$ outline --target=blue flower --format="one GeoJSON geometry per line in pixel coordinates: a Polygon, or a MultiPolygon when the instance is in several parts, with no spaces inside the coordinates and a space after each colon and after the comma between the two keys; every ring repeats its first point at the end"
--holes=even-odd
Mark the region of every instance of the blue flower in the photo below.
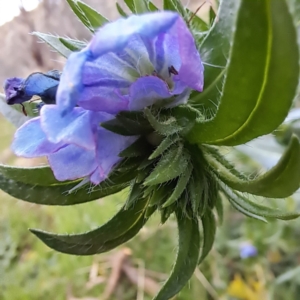
{"type": "MultiPolygon", "coordinates": [[[[44,105],[40,112],[40,117],[33,119],[24,124],[16,133],[12,148],[17,155],[27,157],[46,156],[57,180],[67,180],[88,177],[95,185],[104,180],[120,160],[119,154],[138,138],[118,135],[100,127],[100,123],[110,120],[120,111],[129,110],[140,110],[159,101],[168,106],[175,106],[186,102],[192,89],[203,91],[203,66],[192,35],[184,21],[177,13],[169,12],[157,12],[121,19],[100,28],[87,47],[81,51],[71,54],[67,62],[61,77],[56,96],[56,105],[44,105]]],[[[36,84],[37,89],[44,90],[45,86],[44,81],[36,84]]],[[[28,80],[24,93],[28,95],[28,80]]],[[[24,86],[24,82],[19,81],[16,85],[24,86]]],[[[11,91],[10,86],[6,91],[11,91]]]]}
{"type": "Polygon", "coordinates": [[[185,22],[177,13],[165,11],[140,15],[133,15],[125,19],[119,19],[100,28],[87,47],[80,52],[72,53],[68,59],[62,75],[57,94],[57,103],[63,114],[70,111],[77,105],[89,110],[98,111],[103,111],[113,114],[126,110],[140,110],[161,100],[169,99],[169,107],[187,102],[191,89],[202,91],[203,87],[203,66],[192,35],[185,22]]]}
{"type": "Polygon", "coordinates": [[[249,243],[243,243],[240,247],[240,256],[242,259],[246,259],[247,258],[256,256],[258,252],[256,247],[249,243]]]}
{"type": "Polygon", "coordinates": [[[56,178],[61,181],[88,177],[92,183],[97,184],[106,179],[111,170],[121,159],[118,154],[135,141],[137,137],[125,137],[111,132],[99,126],[100,122],[107,121],[115,117],[104,112],[93,112],[77,107],[72,110],[67,116],[62,117],[57,105],[46,105],[42,107],[40,116],[30,120],[17,130],[14,140],[12,144],[12,149],[16,155],[29,158],[47,156],[50,165],[56,178]]]}
{"type": "Polygon", "coordinates": [[[30,75],[25,79],[20,78],[16,77],[7,79],[4,84],[4,89],[6,97],[7,104],[11,105],[16,104],[20,104],[29,100],[34,96],[40,96],[43,102],[49,104],[54,104],[57,90],[59,82],[60,76],[59,71],[53,70],[44,74],[39,72],[34,73],[30,75]]]}

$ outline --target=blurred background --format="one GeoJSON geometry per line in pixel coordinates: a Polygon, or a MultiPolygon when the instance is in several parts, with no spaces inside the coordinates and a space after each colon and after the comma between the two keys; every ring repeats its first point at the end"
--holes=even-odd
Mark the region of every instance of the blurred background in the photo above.
{"type": "MultiPolygon", "coordinates": [[[[0,300],[33,300],[38,299],[67,300],[147,300],[154,296],[171,268],[176,254],[177,235],[174,220],[170,219],[164,226],[160,225],[158,215],[154,215],[150,221],[135,238],[125,245],[107,254],[89,257],[70,256],[52,251],[29,233],[28,228],[36,228],[59,233],[68,233],[81,232],[95,228],[110,218],[121,206],[127,195],[126,191],[91,203],[68,207],[52,207],[40,206],[16,200],[0,191],[0,300]]],[[[224,203],[224,220],[219,229],[213,250],[205,261],[195,273],[191,281],[175,299],[181,300],[238,299],[238,300],[299,299],[300,291],[300,220],[288,221],[272,221],[267,224],[247,218],[233,209],[228,203],[224,203]]],[[[53,69],[63,69],[64,59],[28,33],[36,31],[85,40],[89,40],[91,35],[80,23],[69,8],[65,0],[0,0],[0,82],[4,82],[5,78],[14,76],[25,77],[36,71],[43,72],[53,69]]],[[[263,137],[248,145],[239,147],[234,150],[223,149],[223,154],[249,174],[257,174],[274,165],[287,144],[291,131],[298,132],[299,114],[283,126],[274,136],[263,137]]],[[[0,163],[28,166],[45,163],[41,160],[32,160],[16,158],[11,152],[9,148],[15,128],[0,115],[0,163]]],[[[115,1],[105,0],[86,0],[85,2],[98,10],[110,20],[118,17],[115,7],[115,1]]],[[[280,205],[289,211],[299,208],[300,198],[297,192],[293,197],[281,201],[280,205]]],[[[191,0],[185,3],[194,12],[202,1],[191,0]]],[[[205,5],[201,11],[204,17],[209,6],[205,5]]],[[[161,1],[157,0],[155,4],[161,7],[161,1]]],[[[263,204],[268,205],[268,199],[263,204]]]]}

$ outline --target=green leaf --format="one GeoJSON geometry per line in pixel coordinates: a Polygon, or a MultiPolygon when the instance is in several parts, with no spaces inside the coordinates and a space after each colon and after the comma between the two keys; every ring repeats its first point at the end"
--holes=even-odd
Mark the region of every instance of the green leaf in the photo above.
{"type": "Polygon", "coordinates": [[[82,234],[64,235],[59,235],[34,229],[30,230],[47,245],[51,248],[57,251],[69,254],[80,255],[91,255],[108,251],[112,249],[112,245],[115,247],[132,237],[132,232],[137,233],[145,222],[144,214],[149,200],[144,199],[140,199],[140,201],[128,209],[123,208],[110,220],[99,228],[82,234]]]}
{"type": "Polygon", "coordinates": [[[129,17],[128,16],[119,4],[120,3],[116,2],[116,6],[118,11],[121,16],[127,18],[125,17],[129,17]]]}
{"type": "Polygon", "coordinates": [[[187,8],[187,12],[189,16],[189,19],[192,18],[189,23],[191,24],[191,28],[196,32],[204,32],[208,30],[209,29],[209,25],[204,21],[196,14],[195,16],[194,13],[188,9],[187,8]]]}
{"type": "Polygon", "coordinates": [[[204,89],[202,93],[196,92],[192,93],[189,103],[205,112],[207,116],[209,112],[212,116],[216,110],[220,99],[220,91],[222,91],[224,78],[227,66],[229,63],[228,58],[231,50],[230,45],[232,44],[236,27],[236,22],[239,9],[241,4],[241,0],[227,0],[221,2],[218,14],[219,21],[215,23],[200,46],[200,52],[202,61],[205,63],[204,74],[204,89]]]}
{"type": "Polygon", "coordinates": [[[33,32],[32,34],[36,36],[45,42],[55,50],[62,55],[67,58],[72,52],[74,50],[71,50],[60,41],[60,37],[48,34],[41,33],[39,32],[33,32]]]}
{"type": "Polygon", "coordinates": [[[289,220],[297,218],[300,216],[300,213],[292,212],[291,213],[287,212],[282,212],[282,210],[276,209],[269,207],[264,206],[249,200],[241,194],[237,192],[233,192],[228,189],[225,190],[226,195],[240,207],[244,209],[246,211],[259,216],[269,218],[274,218],[284,220],[289,220]]]}
{"type": "Polygon", "coordinates": [[[134,5],[134,0],[124,0],[125,3],[132,13],[136,13],[135,4],[134,5]]]}
{"type": "Polygon", "coordinates": [[[186,189],[188,182],[190,179],[193,169],[192,165],[190,164],[180,176],[178,180],[175,188],[173,192],[163,205],[163,207],[166,207],[172,204],[176,201],[177,201],[184,191],[186,189]]]}
{"type": "Polygon", "coordinates": [[[79,19],[85,26],[85,27],[93,33],[94,33],[94,29],[89,21],[82,10],[80,8],[77,3],[79,2],[76,0],[66,0],[71,8],[75,14],[79,19]]]}
{"type": "Polygon", "coordinates": [[[215,239],[216,229],[216,225],[215,218],[213,212],[209,209],[207,209],[205,213],[202,217],[201,219],[203,228],[203,245],[201,255],[199,259],[199,264],[204,260],[211,250],[215,239]]]}
{"type": "MultiPolygon", "coordinates": [[[[64,182],[59,181],[55,178],[51,169],[49,166],[35,167],[17,167],[5,165],[0,164],[0,174],[10,179],[20,182],[28,184],[35,185],[48,186],[54,184],[64,184],[64,182]]],[[[71,181],[67,182],[70,183],[71,181]]]]}
{"type": "Polygon", "coordinates": [[[200,178],[197,176],[195,176],[195,171],[194,169],[194,173],[190,181],[189,182],[188,187],[189,197],[191,204],[192,209],[194,214],[197,216],[200,205],[201,202],[204,201],[203,196],[202,198],[204,188],[203,185],[203,181],[198,179],[200,178]]]}
{"type": "Polygon", "coordinates": [[[228,61],[229,63],[218,111],[213,119],[203,123],[198,122],[190,132],[188,138],[192,143],[205,143],[221,145],[238,145],[275,130],[282,122],[288,113],[297,89],[299,70],[299,57],[296,33],[292,18],[288,10],[286,1],[278,0],[255,0],[251,1],[243,0],[238,13],[235,36],[228,61]],[[268,118],[265,116],[273,116],[268,118]]]}
{"type": "Polygon", "coordinates": [[[145,13],[149,11],[148,7],[147,2],[146,0],[133,0],[136,13],[139,14],[145,13]]]}
{"type": "Polygon", "coordinates": [[[147,154],[149,154],[151,150],[151,145],[145,140],[146,139],[142,137],[138,139],[128,147],[119,154],[120,157],[132,157],[147,156],[147,154]]]}
{"type": "Polygon", "coordinates": [[[169,151],[162,157],[152,172],[146,179],[144,183],[146,185],[154,185],[166,182],[179,176],[186,170],[190,157],[188,153],[183,150],[183,144],[178,144],[180,145],[171,147],[169,151]]]}
{"type": "Polygon", "coordinates": [[[206,154],[205,156],[207,160],[212,167],[212,169],[221,180],[230,187],[240,191],[271,198],[284,198],[291,195],[299,188],[300,180],[300,147],[298,137],[293,136],[288,147],[277,164],[271,169],[264,174],[252,180],[242,180],[230,172],[224,165],[213,159],[213,157],[206,154]]]}
{"type": "Polygon", "coordinates": [[[171,116],[162,116],[160,113],[156,116],[154,116],[149,108],[145,108],[144,112],[149,122],[156,132],[157,132],[162,135],[166,136],[174,134],[179,132],[184,129],[183,128],[183,127],[179,125],[175,117],[171,116]]]}
{"type": "Polygon", "coordinates": [[[163,3],[163,9],[165,10],[169,10],[177,12],[183,16],[184,17],[186,17],[186,11],[180,0],[164,0],[163,3]]]}
{"type": "Polygon", "coordinates": [[[176,135],[174,136],[169,136],[164,139],[157,147],[149,157],[150,160],[156,158],[161,155],[175,143],[179,141],[181,139],[176,135]]]}
{"type": "Polygon", "coordinates": [[[141,198],[144,191],[143,187],[141,183],[138,183],[134,180],[133,180],[130,187],[130,192],[128,197],[126,201],[125,208],[125,209],[129,209],[130,207],[135,206],[136,202],[141,198]]]}
{"type": "Polygon", "coordinates": [[[216,200],[215,207],[217,213],[218,219],[218,225],[222,225],[223,221],[224,210],[223,205],[222,198],[219,192],[216,200]]]}
{"type": "Polygon", "coordinates": [[[119,246],[128,241],[136,235],[148,220],[147,218],[141,217],[135,225],[130,228],[126,233],[115,239],[110,240],[100,245],[98,249],[94,249],[92,244],[88,244],[80,245],[81,247],[77,245],[73,245],[73,249],[71,249],[70,245],[63,241],[59,241],[50,237],[42,231],[31,229],[30,231],[36,235],[40,239],[49,247],[63,253],[78,255],[92,255],[96,253],[102,253],[107,252],[119,246]]]}
{"type": "Polygon", "coordinates": [[[136,135],[144,135],[152,132],[153,130],[148,121],[144,116],[143,112],[137,111],[124,111],[117,114],[115,119],[105,122],[101,123],[101,126],[113,132],[123,135],[127,136],[136,135]]]}
{"type": "Polygon", "coordinates": [[[81,10],[84,14],[89,23],[94,30],[109,22],[109,20],[104,17],[98,12],[92,8],[88,5],[83,2],[79,1],[77,1],[77,5],[81,10]]]}
{"type": "Polygon", "coordinates": [[[149,9],[151,12],[159,11],[159,10],[150,0],[148,3],[149,9]]]}
{"type": "MultiPolygon", "coordinates": [[[[153,193],[152,194],[150,197],[149,206],[160,205],[164,202],[164,201],[169,195],[171,191],[169,185],[162,185],[158,186],[150,186],[146,188],[153,193]]],[[[146,189],[145,190],[146,192],[146,189]]]]}
{"type": "Polygon", "coordinates": [[[82,42],[82,41],[70,39],[68,38],[58,37],[60,42],[66,47],[73,52],[75,51],[79,51],[86,47],[86,43],[82,42]]]}
{"type": "Polygon", "coordinates": [[[11,179],[0,174],[0,189],[15,198],[33,203],[47,205],[58,205],[63,206],[89,202],[118,192],[124,189],[136,175],[136,171],[131,169],[126,173],[114,173],[106,180],[99,185],[92,188],[88,186],[81,188],[74,193],[69,193],[78,185],[78,181],[73,183],[47,186],[43,186],[34,184],[28,184],[11,179]]]}
{"type": "Polygon", "coordinates": [[[165,283],[162,288],[154,298],[153,300],[166,300],[171,298],[179,292],[186,284],[193,274],[195,269],[196,269],[199,256],[200,248],[200,236],[198,220],[197,218],[190,219],[184,218],[177,212],[176,214],[178,226],[179,234],[178,250],[176,260],[172,271],[169,277],[165,283]]]}
{"type": "Polygon", "coordinates": [[[237,210],[246,216],[263,222],[268,223],[266,219],[263,217],[254,213],[248,211],[238,204],[238,202],[237,202],[227,194],[226,193],[226,197],[232,206],[237,210]]]}

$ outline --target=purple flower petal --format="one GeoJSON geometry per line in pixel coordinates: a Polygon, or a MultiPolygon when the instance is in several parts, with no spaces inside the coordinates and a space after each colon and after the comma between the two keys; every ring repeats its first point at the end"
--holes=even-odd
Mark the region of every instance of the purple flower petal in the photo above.
{"type": "Polygon", "coordinates": [[[85,87],[83,92],[78,102],[78,105],[85,109],[95,111],[104,111],[111,114],[117,114],[119,111],[128,110],[128,97],[122,95],[118,89],[116,88],[97,86],[91,87],[85,87]]]}
{"type": "Polygon", "coordinates": [[[134,136],[122,136],[109,131],[103,128],[99,128],[98,133],[98,145],[96,154],[99,167],[98,170],[98,175],[94,173],[93,179],[94,177],[94,184],[96,176],[102,180],[106,178],[113,168],[121,159],[119,155],[120,153],[134,142],[135,142],[138,137],[134,136]]]}
{"type": "Polygon", "coordinates": [[[45,156],[56,151],[62,147],[64,147],[64,143],[53,143],[49,142],[45,134],[41,128],[40,122],[40,118],[38,117],[28,121],[24,124],[16,131],[13,142],[11,147],[13,151],[16,155],[29,158],[45,156]]]}
{"type": "Polygon", "coordinates": [[[93,126],[91,118],[92,118],[92,112],[83,109],[78,107],[74,108],[70,113],[64,116],[61,115],[61,111],[59,109],[56,105],[44,105],[41,110],[41,124],[42,128],[46,134],[49,141],[53,143],[63,142],[67,144],[74,144],[81,147],[88,149],[95,149],[95,144],[93,126]]]}
{"type": "Polygon", "coordinates": [[[178,18],[178,14],[171,12],[164,11],[164,12],[149,13],[137,16],[138,15],[132,15],[126,19],[122,18],[114,22],[108,24],[99,29],[95,36],[88,47],[96,58],[111,51],[114,52],[122,50],[127,44],[130,39],[135,35],[139,35],[146,39],[150,39],[156,36],[161,32],[167,31],[174,23],[178,18]]]}
{"type": "Polygon", "coordinates": [[[142,77],[137,80],[131,85],[129,98],[130,100],[129,106],[129,110],[140,110],[148,106],[155,104],[159,100],[167,99],[173,96],[173,92],[169,88],[166,82],[159,78],[155,76],[148,76],[146,77],[142,77]]]}
{"type": "Polygon", "coordinates": [[[89,60],[91,54],[89,50],[86,48],[79,52],[75,52],[70,55],[68,59],[61,77],[56,96],[57,100],[57,104],[58,104],[63,115],[71,111],[76,104],[80,96],[83,89],[82,76],[82,70],[85,62],[89,60]]]}
{"type": "Polygon", "coordinates": [[[25,95],[24,94],[19,92],[22,90],[24,79],[16,77],[12,77],[14,78],[7,78],[4,84],[4,89],[6,97],[7,103],[9,105],[22,103],[31,99],[31,96],[25,95]]]}
{"type": "Polygon", "coordinates": [[[203,89],[204,76],[203,75],[204,68],[200,58],[199,52],[197,50],[194,39],[186,24],[182,18],[179,18],[175,25],[179,47],[179,53],[181,60],[181,66],[178,71],[178,78],[189,87],[196,90],[201,92],[203,89]]]}
{"type": "Polygon", "coordinates": [[[94,172],[97,167],[97,163],[95,159],[95,150],[87,150],[82,148],[75,145],[69,145],[48,156],[48,160],[51,167],[53,171],[55,178],[60,181],[72,180],[88,176],[94,172]]]}

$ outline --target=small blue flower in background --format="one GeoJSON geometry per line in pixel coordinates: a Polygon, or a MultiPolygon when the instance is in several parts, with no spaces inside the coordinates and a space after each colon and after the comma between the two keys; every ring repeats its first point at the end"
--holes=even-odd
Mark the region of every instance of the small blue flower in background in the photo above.
{"type": "Polygon", "coordinates": [[[240,245],[240,256],[243,260],[244,259],[252,257],[255,257],[258,253],[257,248],[250,243],[248,242],[246,242],[240,245]]]}
{"type": "MultiPolygon", "coordinates": [[[[16,133],[12,148],[17,155],[25,157],[47,156],[50,165],[56,178],[61,181],[87,177],[92,183],[97,184],[104,180],[120,160],[119,153],[125,149],[136,140],[136,136],[121,136],[100,127],[100,123],[110,120],[120,111],[133,110],[141,110],[160,101],[167,107],[172,107],[186,102],[192,89],[202,91],[203,87],[203,66],[192,35],[183,19],[177,13],[169,12],[158,12],[138,16],[134,15],[108,24],[100,28],[87,47],[81,51],[71,54],[61,75],[56,97],[56,105],[44,105],[40,112],[40,116],[25,123],[16,133]]],[[[36,79],[32,74],[27,80],[25,86],[25,95],[31,95],[34,86],[44,92],[49,86],[49,81],[42,77],[36,79]]],[[[24,86],[24,82],[16,80],[7,85],[6,91],[8,100],[14,83],[24,86]]],[[[14,95],[14,103],[21,103],[22,99],[14,95]]]]}
{"type": "Polygon", "coordinates": [[[113,114],[126,110],[140,110],[161,100],[169,99],[169,106],[175,106],[187,102],[191,89],[202,91],[203,87],[203,66],[192,35],[185,22],[177,13],[165,11],[140,15],[133,15],[125,19],[119,19],[100,28],[87,47],[81,51],[70,55],[62,75],[57,95],[57,103],[63,113],[71,111],[74,106],[78,105],[86,109],[96,111],[103,111],[113,114]]]}
{"type": "Polygon", "coordinates": [[[55,102],[56,94],[60,78],[60,74],[57,70],[53,70],[44,74],[39,72],[34,73],[30,75],[25,79],[20,78],[16,77],[7,79],[4,84],[4,88],[6,96],[7,104],[11,105],[16,104],[20,104],[29,100],[34,96],[40,96],[43,102],[49,104],[54,104],[55,102]]]}

